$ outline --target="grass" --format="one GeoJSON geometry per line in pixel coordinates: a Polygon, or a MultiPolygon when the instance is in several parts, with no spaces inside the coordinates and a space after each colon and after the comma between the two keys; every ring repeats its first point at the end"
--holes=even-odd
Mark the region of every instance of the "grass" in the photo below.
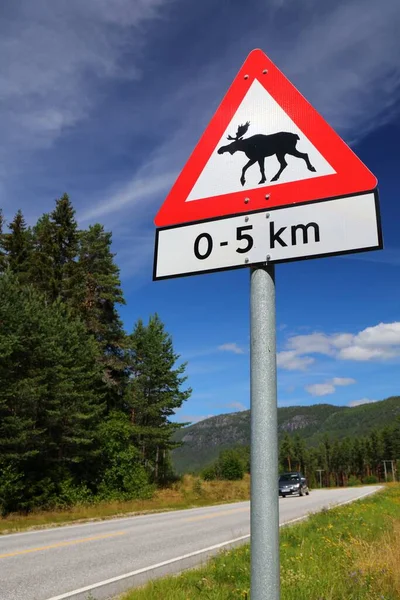
{"type": "Polygon", "coordinates": [[[49,511],[41,511],[33,512],[27,515],[11,514],[4,518],[0,518],[0,534],[4,534],[31,529],[62,525],[93,520],[107,519],[113,517],[133,515],[170,510],[175,510],[244,500],[248,500],[250,496],[250,479],[248,475],[241,481],[212,481],[206,482],[195,476],[185,475],[181,480],[170,487],[157,491],[153,498],[145,500],[135,500],[123,502],[107,502],[75,506],[68,509],[49,511]]]}
{"type": "MultiPolygon", "coordinates": [[[[400,600],[400,484],[391,484],[382,492],[363,500],[314,515],[303,523],[281,529],[280,559],[281,565],[281,600],[400,600]]],[[[174,577],[157,580],[142,588],[134,590],[123,596],[123,600],[244,600],[250,598],[250,545],[244,545],[238,549],[221,553],[205,566],[174,577]]]]}

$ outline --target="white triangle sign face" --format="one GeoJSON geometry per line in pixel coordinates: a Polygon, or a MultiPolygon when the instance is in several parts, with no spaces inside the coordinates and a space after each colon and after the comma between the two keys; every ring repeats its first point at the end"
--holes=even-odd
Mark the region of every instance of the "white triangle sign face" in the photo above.
{"type": "Polygon", "coordinates": [[[335,170],[331,166],[300,129],[261,84],[258,79],[255,79],[244,97],[233,118],[224,132],[186,200],[188,202],[262,187],[271,186],[334,174],[335,170]],[[250,161],[245,152],[255,135],[270,135],[281,132],[298,135],[298,140],[288,137],[288,147],[304,156],[285,154],[287,166],[276,181],[272,181],[281,166],[275,153],[264,158],[265,182],[261,183],[262,175],[258,161],[251,165],[245,173],[244,184],[240,180],[243,167],[250,161]],[[247,145],[242,143],[242,150],[236,150],[236,142],[229,141],[228,136],[235,137],[238,127],[249,122],[249,127],[242,139],[247,145]],[[307,165],[306,156],[315,171],[310,170],[307,165]],[[227,150],[221,154],[217,153],[220,148],[227,150]],[[234,151],[231,155],[230,148],[234,151]]]}

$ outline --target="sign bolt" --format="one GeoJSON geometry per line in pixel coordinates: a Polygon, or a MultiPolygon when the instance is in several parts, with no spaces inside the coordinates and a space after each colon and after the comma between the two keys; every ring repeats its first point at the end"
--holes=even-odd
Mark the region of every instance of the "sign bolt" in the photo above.
{"type": "Polygon", "coordinates": [[[268,72],[267,68],[266,70],[265,68],[262,72],[263,74],[267,74],[268,72]]]}
{"type": "Polygon", "coordinates": [[[245,218],[245,222],[248,222],[249,221],[249,217],[247,215],[245,218]]]}
{"type": "Polygon", "coordinates": [[[246,75],[245,73],[244,78],[246,81],[249,77],[249,75],[247,74],[246,75]]]}
{"type": "Polygon", "coordinates": [[[267,219],[270,217],[270,213],[266,213],[266,215],[265,215],[267,219]]]}
{"type": "Polygon", "coordinates": [[[249,198],[245,198],[244,201],[245,204],[249,203],[249,198]]]}
{"type": "Polygon", "coordinates": [[[246,264],[249,263],[249,259],[247,258],[245,258],[245,262],[246,264]]]}
{"type": "Polygon", "coordinates": [[[270,198],[270,194],[266,194],[265,197],[265,199],[269,199],[270,198]]]}
{"type": "Polygon", "coordinates": [[[272,257],[268,254],[266,257],[266,261],[268,262],[271,258],[272,257]]]}

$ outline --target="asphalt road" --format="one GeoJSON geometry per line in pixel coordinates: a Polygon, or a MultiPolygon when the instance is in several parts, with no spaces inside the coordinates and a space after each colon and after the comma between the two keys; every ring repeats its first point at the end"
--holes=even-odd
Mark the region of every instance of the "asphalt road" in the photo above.
{"type": "MultiPolygon", "coordinates": [[[[199,551],[234,540],[238,543],[245,541],[249,533],[249,501],[217,506],[103,521],[31,532],[0,536],[0,600],[58,600],[69,598],[87,598],[90,592],[86,589],[78,594],[76,590],[112,579],[107,585],[96,586],[92,593],[94,598],[106,598],[111,592],[120,591],[140,582],[137,571],[143,569],[142,577],[147,578],[178,570],[180,565],[188,567],[201,561],[204,556],[199,551]],[[182,561],[171,561],[183,556],[187,557],[182,561]],[[157,564],[156,570],[146,569],[157,564]]],[[[353,500],[375,491],[378,487],[369,486],[355,489],[313,490],[309,496],[280,499],[280,520],[282,524],[298,519],[323,508],[353,500]]]]}

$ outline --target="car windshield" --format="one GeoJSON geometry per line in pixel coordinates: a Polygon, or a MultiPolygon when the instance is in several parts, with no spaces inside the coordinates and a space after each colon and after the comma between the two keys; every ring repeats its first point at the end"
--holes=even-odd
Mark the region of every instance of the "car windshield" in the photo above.
{"type": "Polygon", "coordinates": [[[279,481],[282,482],[297,482],[300,480],[298,476],[297,475],[287,474],[283,474],[285,475],[281,475],[279,481]]]}

